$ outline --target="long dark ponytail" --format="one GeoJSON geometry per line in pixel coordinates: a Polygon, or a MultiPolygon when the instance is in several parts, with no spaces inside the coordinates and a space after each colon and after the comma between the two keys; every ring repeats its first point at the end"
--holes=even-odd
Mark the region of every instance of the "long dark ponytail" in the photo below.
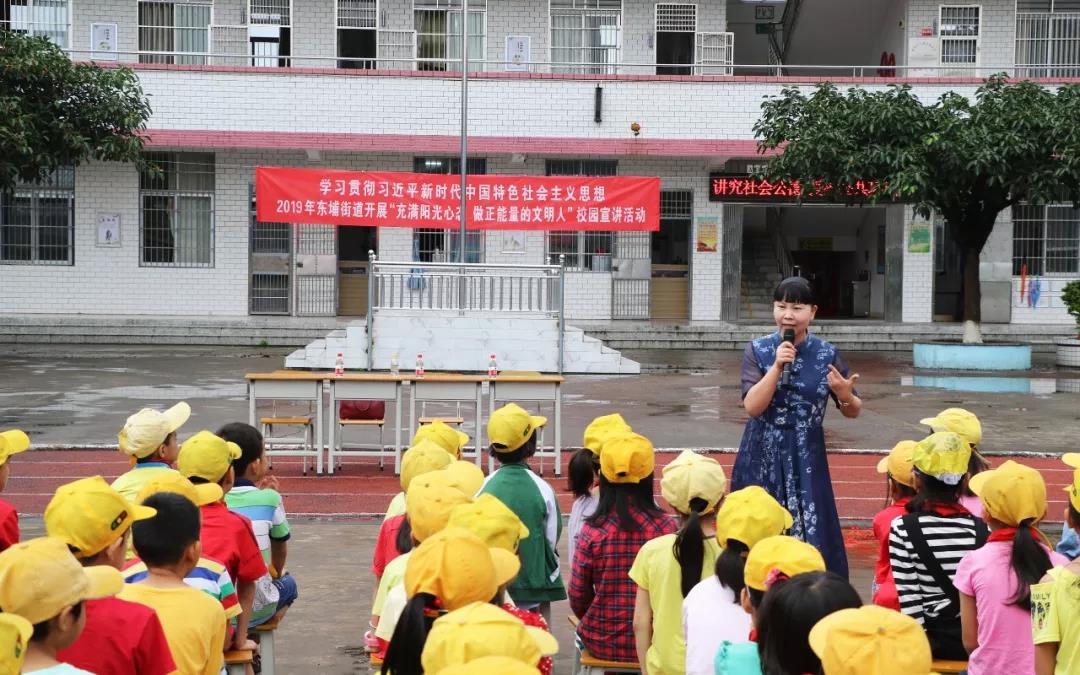
{"type": "Polygon", "coordinates": [[[1031,610],[1030,586],[1039,582],[1049,569],[1053,566],[1048,553],[1034,533],[1032,526],[1035,520],[1030,518],[1019,523],[1013,539],[1010,561],[1012,569],[1017,578],[1018,585],[1017,592],[1009,602],[1029,611],[1031,610]]]}
{"type": "Polygon", "coordinates": [[[599,496],[596,511],[584,521],[595,527],[601,527],[613,512],[617,515],[620,532],[637,532],[640,526],[631,514],[631,507],[655,519],[665,514],[656,504],[654,492],[654,475],[650,474],[637,483],[611,483],[600,473],[600,485],[599,496]]]}
{"type": "Polygon", "coordinates": [[[680,563],[681,581],[681,590],[684,598],[701,579],[705,550],[705,537],[700,520],[702,512],[708,507],[708,502],[704,498],[696,497],[689,501],[690,512],[684,524],[677,535],[673,550],[675,558],[680,563]]]}
{"type": "Polygon", "coordinates": [[[399,618],[389,644],[381,670],[381,675],[423,675],[421,656],[428,634],[435,619],[435,596],[425,593],[417,593],[406,605],[399,618]]]}
{"type": "Polygon", "coordinates": [[[714,568],[714,572],[721,585],[727,588],[733,592],[735,604],[739,604],[742,590],[745,586],[744,575],[746,559],[749,549],[744,543],[734,539],[729,539],[717,559],[714,568]]]}
{"type": "Polygon", "coordinates": [[[411,524],[407,517],[403,519],[400,529],[398,531],[395,542],[395,547],[400,555],[408,552],[413,549],[413,541],[411,524]]]}

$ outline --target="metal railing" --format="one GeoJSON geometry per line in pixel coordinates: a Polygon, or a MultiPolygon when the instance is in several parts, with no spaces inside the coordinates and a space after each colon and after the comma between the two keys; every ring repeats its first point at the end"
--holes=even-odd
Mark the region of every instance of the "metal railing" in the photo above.
{"type": "Polygon", "coordinates": [[[784,279],[794,276],[801,276],[799,269],[794,263],[782,233],[782,224],[785,212],[781,208],[772,209],[776,216],[766,219],[766,225],[776,261],[778,274],[784,279]]]}
{"type": "Polygon", "coordinates": [[[1016,72],[1017,76],[1034,77],[1080,77],[1080,13],[1018,13],[1016,17],[1016,41],[1015,52],[1016,72]]]}

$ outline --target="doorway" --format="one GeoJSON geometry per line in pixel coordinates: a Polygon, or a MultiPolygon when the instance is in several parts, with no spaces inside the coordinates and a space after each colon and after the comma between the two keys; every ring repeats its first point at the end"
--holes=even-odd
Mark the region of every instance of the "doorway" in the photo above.
{"type": "Polygon", "coordinates": [[[657,3],[656,8],[656,75],[691,75],[694,62],[697,5],[678,3],[657,3]]]}
{"type": "Polygon", "coordinates": [[[365,316],[368,309],[368,288],[370,272],[368,252],[377,250],[377,228],[362,226],[338,226],[337,231],[338,252],[339,298],[338,315],[343,316],[365,316]]]}
{"type": "Polygon", "coordinates": [[[941,216],[935,215],[933,223],[934,283],[933,321],[950,322],[959,321],[963,314],[963,296],[962,292],[964,259],[961,250],[950,234],[948,225],[941,216]]]}
{"type": "Polygon", "coordinates": [[[661,212],[660,229],[651,236],[651,249],[650,317],[655,320],[686,321],[689,316],[689,275],[690,237],[692,213],[692,192],[687,190],[661,191],[661,212]]]}

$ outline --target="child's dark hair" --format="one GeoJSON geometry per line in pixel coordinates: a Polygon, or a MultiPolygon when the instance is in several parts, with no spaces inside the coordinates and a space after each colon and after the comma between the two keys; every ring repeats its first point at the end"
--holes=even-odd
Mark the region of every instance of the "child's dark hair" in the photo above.
{"type": "Polygon", "coordinates": [[[1017,579],[1017,591],[1009,602],[1027,611],[1031,609],[1030,585],[1039,582],[1049,569],[1053,567],[1047,551],[1033,533],[1034,518],[1029,518],[1019,523],[1013,538],[1010,560],[1011,567],[1017,579]]]}
{"type": "Polygon", "coordinates": [[[969,483],[971,477],[976,475],[991,468],[990,462],[978,452],[975,446],[971,446],[972,449],[968,464],[967,476],[963,483],[962,494],[969,497],[976,497],[975,493],[970,489],[969,483]]]}
{"type": "Polygon", "coordinates": [[[673,553],[680,566],[682,596],[685,597],[701,579],[704,562],[705,546],[705,535],[702,529],[700,520],[702,514],[708,506],[708,502],[704,498],[696,497],[689,501],[690,512],[685,522],[678,532],[673,548],[673,553]]]}
{"type": "Polygon", "coordinates": [[[812,305],[816,304],[813,290],[808,280],[801,277],[789,277],[782,280],[777,286],[774,292],[774,301],[779,302],[786,302],[798,304],[812,305]]]}
{"type": "Polygon", "coordinates": [[[413,540],[411,524],[406,516],[402,522],[401,526],[398,531],[395,541],[395,547],[400,555],[408,552],[413,549],[413,540]]]}
{"type": "Polygon", "coordinates": [[[575,498],[585,497],[591,495],[591,489],[596,480],[597,473],[594,454],[590,449],[582,448],[573,455],[568,465],[568,488],[575,498]]]}
{"type": "Polygon", "coordinates": [[[914,513],[929,511],[931,504],[954,504],[959,502],[961,483],[951,485],[914,469],[921,481],[921,488],[916,495],[907,505],[907,512],[914,513]]]}
{"type": "Polygon", "coordinates": [[[732,591],[734,595],[734,603],[739,605],[741,593],[745,586],[745,580],[744,576],[746,557],[750,548],[740,541],[733,539],[729,539],[717,559],[714,568],[714,572],[721,585],[732,591]]]}
{"type": "Polygon", "coordinates": [[[585,522],[599,528],[613,512],[617,514],[620,530],[624,532],[634,532],[640,529],[630,513],[630,505],[638,510],[655,517],[663,516],[664,512],[656,504],[654,494],[654,476],[651,474],[635,484],[630,483],[620,484],[610,483],[601,473],[599,497],[596,510],[585,522]]]}
{"type": "Polygon", "coordinates": [[[394,675],[422,675],[421,654],[437,614],[435,596],[427,593],[417,593],[407,604],[400,615],[388,647],[381,671],[383,675],[390,673],[394,675]]]}
{"type": "Polygon", "coordinates": [[[189,500],[180,494],[164,492],[151,495],[142,504],[157,510],[157,514],[151,518],[134,522],[132,528],[134,547],[139,556],[148,567],[164,567],[177,564],[190,545],[200,539],[201,522],[199,509],[189,500]]]}
{"type": "Polygon", "coordinates": [[[249,466],[260,459],[263,455],[264,450],[262,434],[254,427],[248,424],[240,422],[235,422],[224,425],[216,432],[218,436],[227,441],[237,444],[240,448],[242,453],[240,458],[233,460],[232,464],[237,478],[243,476],[249,466]]]}
{"type": "Polygon", "coordinates": [[[891,502],[893,495],[893,491],[898,492],[901,498],[912,498],[916,496],[916,490],[912,487],[898,481],[888,474],[886,477],[886,488],[885,505],[888,506],[891,502]]]}
{"type": "Polygon", "coordinates": [[[533,456],[537,450],[537,434],[535,430],[530,437],[522,446],[515,450],[510,452],[503,452],[496,449],[498,445],[493,443],[490,448],[491,455],[501,464],[521,463],[533,456]]]}
{"type": "MultiPolygon", "coordinates": [[[[33,625],[30,641],[39,643],[44,642],[51,632],[50,624],[55,617],[52,617],[43,621],[33,625]]],[[[83,612],[84,601],[80,601],[72,605],[71,612],[74,619],[78,620],[83,612]]]]}
{"type": "Polygon", "coordinates": [[[763,675],[797,675],[821,672],[821,663],[810,647],[808,641],[809,632],[820,619],[838,610],[861,607],[862,601],[854,588],[840,576],[831,572],[809,572],[775,583],[766,594],[757,614],[758,646],[763,675]]]}
{"type": "MultiPolygon", "coordinates": [[[[156,451],[145,457],[137,458],[135,459],[136,464],[143,464],[155,462],[159,462],[160,460],[155,458],[156,451]]],[[[177,433],[178,432],[174,431],[168,434],[162,442],[162,446],[168,444],[170,440],[176,437],[177,433]]]]}

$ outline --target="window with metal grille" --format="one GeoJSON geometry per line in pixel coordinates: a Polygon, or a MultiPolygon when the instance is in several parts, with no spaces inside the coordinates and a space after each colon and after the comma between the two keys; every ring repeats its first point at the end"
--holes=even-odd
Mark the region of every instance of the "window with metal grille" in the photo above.
{"type": "MultiPolygon", "coordinates": [[[[978,66],[981,9],[979,5],[940,6],[939,21],[940,55],[941,64],[946,66],[969,65],[978,66]]],[[[947,76],[965,74],[963,70],[950,69],[944,72],[947,76]]]]}
{"type": "MultiPolygon", "coordinates": [[[[462,34],[460,2],[449,3],[444,0],[418,0],[414,4],[414,28],[416,32],[417,70],[446,71],[461,71],[461,42],[462,34]]],[[[484,2],[470,2],[467,39],[470,72],[484,70],[486,35],[486,14],[484,2]]]]}
{"type": "Polygon", "coordinates": [[[0,0],[0,29],[8,29],[16,32],[46,37],[61,48],[69,48],[70,22],[69,0],[0,0]]]}
{"type": "Polygon", "coordinates": [[[155,152],[146,154],[146,159],[160,170],[156,175],[146,170],[140,172],[140,196],[141,212],[140,235],[140,265],[145,266],[214,267],[214,221],[215,159],[213,153],[185,153],[155,152]]]}
{"type": "Polygon", "coordinates": [[[1019,275],[1024,272],[1028,275],[1074,275],[1080,272],[1080,211],[1069,204],[1058,204],[1044,205],[1019,204],[1013,207],[1013,275],[1019,275]]]}
{"type": "Polygon", "coordinates": [[[17,184],[13,191],[0,194],[0,263],[15,264],[48,264],[73,265],[74,181],[74,168],[62,167],[54,172],[45,180],[31,184],[17,184]]]}
{"type": "Polygon", "coordinates": [[[377,0],[337,0],[336,8],[337,14],[337,47],[338,67],[352,69],[372,69],[376,67],[376,58],[378,54],[378,21],[377,0]]]}
{"type": "Polygon", "coordinates": [[[290,63],[288,57],[291,53],[291,0],[250,0],[248,19],[248,33],[252,58],[251,65],[259,67],[287,67],[290,63]]]}
{"type": "MultiPolygon", "coordinates": [[[[613,232],[579,231],[546,231],[545,238],[548,264],[559,265],[561,255],[564,268],[576,271],[610,272],[614,240],[613,232]]],[[[545,162],[546,176],[617,176],[617,160],[550,159],[545,162]]]]}
{"type": "Polygon", "coordinates": [[[1080,77],[1080,0],[1041,0],[1037,2],[1018,2],[1016,20],[1015,63],[1018,77],[1080,77]]]}
{"type": "Polygon", "coordinates": [[[683,4],[657,3],[656,8],[656,32],[667,32],[692,33],[696,31],[696,12],[697,6],[693,4],[683,4]]]}
{"type": "Polygon", "coordinates": [[[551,42],[550,52],[553,72],[566,73],[615,73],[620,59],[622,5],[621,0],[551,0],[549,9],[551,42]]]}
{"type": "Polygon", "coordinates": [[[209,31],[212,6],[210,2],[181,2],[140,0],[138,6],[139,23],[138,34],[139,62],[144,63],[185,64],[205,64],[209,46],[209,31]]]}
{"type": "MultiPolygon", "coordinates": [[[[458,262],[460,255],[460,231],[456,229],[417,228],[413,230],[413,259],[422,262],[458,262]]],[[[414,172],[433,174],[460,174],[460,158],[414,157],[414,172]]],[[[467,231],[465,242],[465,263],[476,264],[483,262],[485,237],[483,231],[467,231]]],[[[468,175],[486,175],[486,158],[468,158],[467,163],[468,175]]]]}

